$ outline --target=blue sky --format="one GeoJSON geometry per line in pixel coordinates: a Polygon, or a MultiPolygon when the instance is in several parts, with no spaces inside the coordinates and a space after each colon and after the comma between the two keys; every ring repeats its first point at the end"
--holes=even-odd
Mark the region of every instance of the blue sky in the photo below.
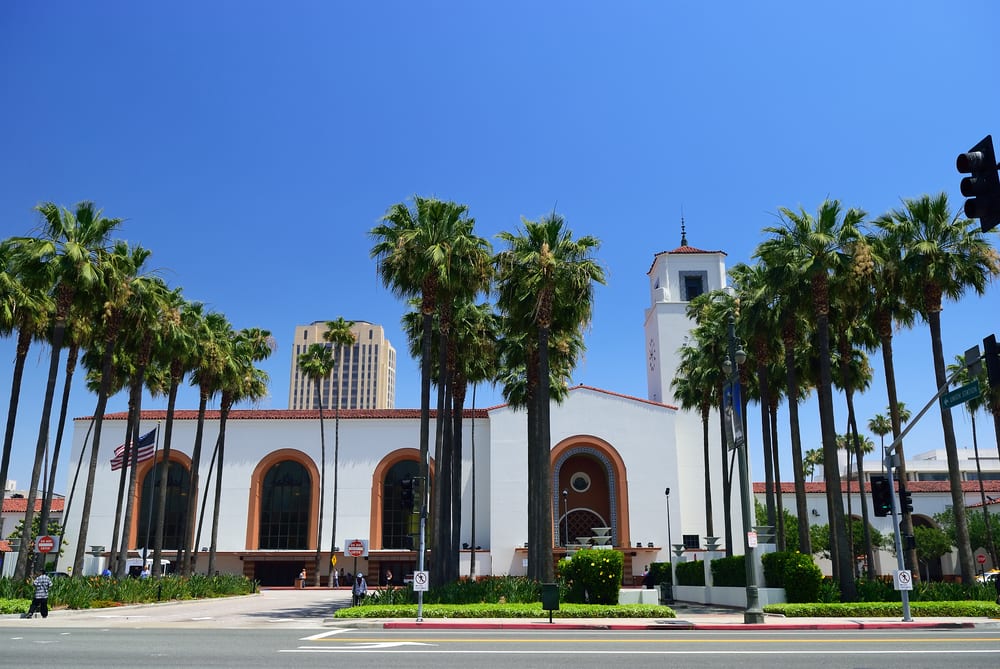
{"type": "MultiPolygon", "coordinates": [[[[649,1],[455,2],[74,2],[54,0],[0,4],[0,237],[31,233],[39,222],[31,207],[46,200],[69,206],[85,198],[125,221],[118,237],[152,249],[151,263],[173,287],[225,314],[235,326],[271,329],[279,347],[266,366],[273,384],[263,408],[286,408],[294,325],[338,316],[381,323],[399,352],[397,407],[419,406],[418,374],[398,325],[404,307],[378,282],[367,233],[389,206],[417,194],[466,203],[485,238],[557,209],[576,234],[599,236],[609,284],[597,290],[594,321],[574,381],[645,398],[643,312],[648,300],[646,273],[656,252],[678,247],[682,211],[691,246],[727,251],[729,264],[748,261],[780,207],[814,209],[829,196],[878,216],[908,197],[944,191],[961,207],[954,157],[989,133],[1000,135],[1000,99],[995,72],[1000,7],[988,1],[686,3],[649,1]]],[[[995,329],[999,286],[947,305],[942,318],[949,359],[995,329]]],[[[29,354],[10,476],[27,486],[48,354],[36,346],[29,354]]],[[[927,327],[898,333],[896,345],[900,396],[915,413],[934,392],[927,327]]],[[[935,408],[907,440],[907,454],[939,447],[942,432],[935,408]]],[[[857,404],[862,422],[887,406],[878,356],[872,388],[857,404]]],[[[0,340],[0,387],[5,410],[15,346],[0,340]]],[[[820,445],[813,404],[804,410],[805,448],[820,445]]],[[[92,414],[94,399],[78,387],[70,407],[73,416],[92,414]]],[[[957,415],[960,446],[971,446],[969,420],[957,415]]],[[[758,438],[750,432],[755,479],[762,479],[758,438]]],[[[480,390],[479,405],[500,402],[499,391],[480,390]]],[[[843,431],[847,412],[837,404],[838,431],[843,431]]],[[[197,397],[189,390],[180,403],[194,409],[197,397]]]]}

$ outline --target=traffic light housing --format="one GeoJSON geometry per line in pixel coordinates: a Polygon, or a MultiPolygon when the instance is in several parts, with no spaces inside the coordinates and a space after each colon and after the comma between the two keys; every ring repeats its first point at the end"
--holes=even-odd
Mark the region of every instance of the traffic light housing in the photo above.
{"type": "Polygon", "coordinates": [[[405,478],[400,481],[401,506],[404,509],[412,512],[414,507],[415,500],[414,487],[414,478],[405,478]]]}
{"type": "Polygon", "coordinates": [[[956,161],[958,171],[969,176],[962,179],[960,185],[962,195],[968,198],[965,203],[964,209],[966,217],[980,219],[981,231],[986,232],[1000,224],[1000,178],[991,135],[987,136],[968,151],[959,155],[956,161]]]}
{"type": "Polygon", "coordinates": [[[876,516],[883,517],[890,515],[892,510],[892,505],[891,498],[892,492],[890,488],[888,478],[883,476],[872,476],[870,480],[871,486],[871,494],[874,513],[876,516]]]}
{"type": "Polygon", "coordinates": [[[1000,347],[997,342],[995,335],[992,334],[983,339],[984,357],[988,380],[990,388],[1000,388],[1000,347]]]}
{"type": "Polygon", "coordinates": [[[899,489],[900,511],[910,513],[913,511],[912,500],[912,493],[906,489],[902,481],[900,481],[899,489]]]}

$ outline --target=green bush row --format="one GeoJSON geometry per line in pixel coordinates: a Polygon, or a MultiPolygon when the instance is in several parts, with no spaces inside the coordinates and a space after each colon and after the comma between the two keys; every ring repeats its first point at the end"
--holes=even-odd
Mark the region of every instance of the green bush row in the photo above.
{"type": "MultiPolygon", "coordinates": [[[[257,583],[241,575],[224,574],[215,576],[195,575],[187,578],[173,575],[155,579],[116,578],[96,576],[54,579],[49,595],[50,607],[65,606],[76,609],[91,608],[95,602],[128,604],[163,600],[192,599],[249,594],[257,591],[257,583]]],[[[0,599],[12,599],[27,600],[30,605],[34,590],[31,579],[17,580],[3,577],[0,581],[0,599]]]]}
{"type": "Polygon", "coordinates": [[[705,586],[704,562],[696,560],[691,562],[683,562],[678,564],[675,568],[677,583],[678,585],[695,586],[705,586]]]}
{"type": "MultiPolygon", "coordinates": [[[[772,604],[764,607],[765,612],[785,615],[791,617],[902,617],[902,604],[897,602],[855,602],[853,603],[804,603],[772,604]]],[[[927,602],[911,602],[910,606],[912,617],[1000,617],[1000,606],[993,602],[979,601],[929,601],[927,602]]]]}
{"type": "MultiPolygon", "coordinates": [[[[425,604],[421,614],[426,618],[548,618],[549,612],[542,609],[540,602],[528,604],[490,603],[457,605],[437,604],[425,604]]],[[[552,612],[553,617],[566,618],[675,618],[675,611],[665,606],[636,604],[624,605],[588,605],[568,603],[561,603],[559,609],[552,612]]],[[[342,608],[334,612],[334,618],[398,618],[416,617],[416,604],[376,605],[367,602],[364,606],[342,608]]]]}
{"type": "Polygon", "coordinates": [[[746,563],[745,556],[739,555],[712,560],[710,567],[712,573],[713,585],[721,587],[746,587],[746,563]]]}

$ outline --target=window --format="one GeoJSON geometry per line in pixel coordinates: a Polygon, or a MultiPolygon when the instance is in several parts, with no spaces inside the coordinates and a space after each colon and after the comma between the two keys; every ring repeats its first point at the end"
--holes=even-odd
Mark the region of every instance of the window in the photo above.
{"type": "Polygon", "coordinates": [[[683,301],[690,301],[697,297],[705,292],[705,285],[707,281],[707,273],[703,272],[680,272],[680,280],[682,288],[683,301]]]}
{"type": "Polygon", "coordinates": [[[699,535],[689,535],[685,534],[687,535],[683,535],[683,544],[686,549],[699,549],[699,535]]]}
{"type": "Polygon", "coordinates": [[[143,480],[138,522],[137,539],[138,545],[152,547],[159,502],[160,476],[164,464],[169,464],[167,475],[167,490],[165,506],[162,548],[173,550],[181,547],[187,516],[187,505],[189,497],[190,479],[188,469],[178,462],[160,463],[154,468],[150,468],[143,480]]]}
{"type": "Polygon", "coordinates": [[[301,464],[287,459],[272,466],[264,478],[261,493],[261,502],[259,544],[259,549],[308,549],[308,531],[310,504],[311,483],[309,474],[301,464]]]}
{"type": "MultiPolygon", "coordinates": [[[[409,509],[403,508],[401,490],[401,480],[416,477],[418,473],[418,462],[409,460],[404,460],[393,465],[386,474],[383,483],[382,544],[385,549],[416,549],[415,538],[419,531],[419,514],[409,509]]],[[[414,488],[417,498],[414,509],[419,512],[421,489],[417,483],[414,488]]]]}

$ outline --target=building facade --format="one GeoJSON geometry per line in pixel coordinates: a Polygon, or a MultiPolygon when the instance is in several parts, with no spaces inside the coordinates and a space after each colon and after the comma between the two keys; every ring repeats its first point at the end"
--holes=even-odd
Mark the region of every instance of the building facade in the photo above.
{"type": "Polygon", "coordinates": [[[335,365],[329,378],[322,382],[319,394],[317,394],[316,384],[302,373],[298,363],[299,356],[315,343],[324,343],[323,335],[327,330],[326,321],[316,321],[311,324],[296,326],[292,353],[288,408],[295,410],[319,410],[321,401],[324,409],[332,409],[338,405],[340,409],[392,409],[395,405],[396,351],[386,337],[382,326],[356,320],[351,329],[355,337],[355,345],[343,348],[339,355],[334,351],[335,365]]]}

